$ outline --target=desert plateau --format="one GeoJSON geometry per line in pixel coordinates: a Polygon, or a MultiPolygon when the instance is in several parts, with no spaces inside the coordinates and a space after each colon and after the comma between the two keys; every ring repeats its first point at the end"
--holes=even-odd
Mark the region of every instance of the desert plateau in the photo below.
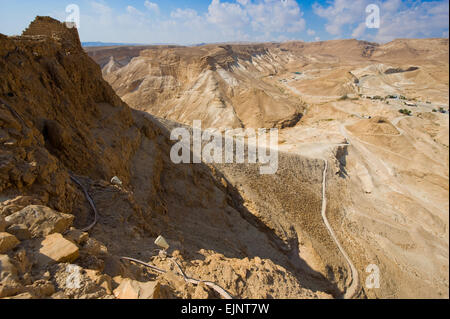
{"type": "MultiPolygon", "coordinates": [[[[0,35],[0,298],[11,299],[421,299],[449,299],[449,43],[448,38],[400,38],[385,42],[349,39],[317,41],[223,42],[194,45],[138,45],[82,46],[77,28],[47,16],[37,16],[20,36],[0,35]],[[262,161],[228,162],[174,163],[171,150],[176,142],[171,133],[183,128],[192,133],[194,121],[201,121],[202,127],[220,134],[228,130],[240,132],[245,154],[250,155],[254,136],[261,129],[277,131],[277,166],[274,174],[261,174],[262,161]]],[[[220,138],[219,148],[225,150],[225,141],[220,138]]]]}

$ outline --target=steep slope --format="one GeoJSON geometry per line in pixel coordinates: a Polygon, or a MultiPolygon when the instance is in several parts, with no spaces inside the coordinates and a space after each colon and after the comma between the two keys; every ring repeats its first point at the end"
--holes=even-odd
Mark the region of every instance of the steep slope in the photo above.
{"type": "Polygon", "coordinates": [[[163,234],[171,245],[170,252],[191,277],[214,281],[235,296],[243,298],[315,298],[341,295],[334,282],[312,270],[296,256],[292,257],[290,247],[242,205],[242,198],[219,172],[205,165],[175,165],[170,161],[169,154],[172,143],[168,140],[169,130],[148,114],[131,109],[116,96],[112,89],[102,78],[100,68],[84,52],[79,42],[77,32],[50,18],[38,17],[21,37],[0,36],[0,124],[0,237],[0,297],[27,298],[106,298],[140,296],[176,298],[196,298],[219,297],[208,287],[185,283],[169,260],[154,255],[153,250],[157,248],[153,243],[157,235],[163,234]],[[127,261],[119,260],[122,255],[154,263],[168,273],[159,274],[127,261]],[[98,222],[93,228],[85,229],[94,219],[90,204],[94,204],[98,213],[98,222]],[[118,176],[124,184],[113,184],[109,182],[113,176],[118,176]],[[89,193],[84,193],[80,185],[89,193]]]}
{"type": "Polygon", "coordinates": [[[105,78],[122,98],[133,107],[161,117],[168,118],[186,124],[192,124],[192,120],[203,120],[205,127],[281,127],[295,124],[301,117],[304,107],[302,101],[285,95],[280,88],[267,84],[263,78],[279,72],[282,68],[276,57],[263,45],[223,45],[221,46],[181,47],[165,49],[151,49],[143,51],[126,66],[115,72],[108,74],[105,78]]]}

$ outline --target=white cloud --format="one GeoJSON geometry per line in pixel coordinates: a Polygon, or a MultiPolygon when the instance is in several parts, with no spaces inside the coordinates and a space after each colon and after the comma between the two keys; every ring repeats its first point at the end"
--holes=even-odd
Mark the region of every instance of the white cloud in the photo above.
{"type": "Polygon", "coordinates": [[[144,6],[149,10],[154,13],[159,14],[160,12],[160,10],[158,4],[151,2],[147,0],[144,2],[144,6]]]}
{"type": "Polygon", "coordinates": [[[171,12],[171,17],[177,19],[186,19],[190,20],[199,18],[197,11],[187,8],[189,9],[183,9],[177,8],[176,10],[171,12]]]}
{"type": "Polygon", "coordinates": [[[314,3],[313,8],[314,12],[319,16],[327,20],[325,28],[328,33],[335,36],[342,37],[349,33],[353,37],[381,42],[385,42],[390,41],[396,38],[409,37],[426,37],[437,36],[448,29],[448,24],[449,6],[447,0],[440,0],[427,2],[392,0],[378,1],[368,0],[332,0],[327,7],[314,3]],[[381,20],[380,29],[367,29],[365,25],[366,15],[365,8],[372,3],[378,4],[380,8],[380,14],[381,20]]]}
{"type": "Polygon", "coordinates": [[[111,8],[104,4],[99,2],[93,1],[89,3],[95,16],[95,19],[94,17],[90,18],[96,20],[98,24],[105,25],[109,25],[113,23],[113,11],[111,8]]]}
{"type": "Polygon", "coordinates": [[[236,3],[220,2],[220,0],[212,0],[212,1],[208,9],[207,20],[211,23],[219,26],[224,29],[229,28],[240,28],[244,26],[249,23],[249,18],[248,14],[244,8],[240,4],[236,3]]]}
{"type": "Polygon", "coordinates": [[[334,0],[328,7],[324,7],[316,3],[313,4],[313,11],[319,16],[328,20],[328,21],[325,27],[326,31],[332,35],[340,35],[343,31],[344,27],[358,22],[365,21],[365,10],[366,6],[370,3],[369,0],[334,0]]]}
{"type": "Polygon", "coordinates": [[[313,30],[311,29],[308,29],[307,32],[308,35],[311,36],[315,35],[317,33],[313,30]]]}
{"type": "Polygon", "coordinates": [[[449,15],[449,3],[446,1],[436,1],[432,2],[416,3],[412,6],[407,8],[404,4],[395,10],[389,11],[384,8],[384,14],[381,15],[381,23],[380,28],[373,40],[384,42],[390,41],[396,38],[404,38],[427,37],[439,36],[443,32],[448,31],[449,25],[448,19],[449,15]]]}
{"type": "Polygon", "coordinates": [[[122,10],[108,6],[106,1],[100,0],[90,0],[90,10],[82,10],[82,17],[83,29],[80,30],[80,34],[84,41],[126,42],[149,43],[179,43],[183,44],[203,42],[250,41],[274,41],[288,39],[295,39],[305,28],[306,23],[301,10],[296,0],[211,0],[207,10],[201,13],[191,8],[176,8],[167,14],[162,12],[157,3],[146,0],[142,0],[144,9],[131,5],[125,6],[122,10]]]}
{"type": "Polygon", "coordinates": [[[255,39],[259,39],[263,38],[267,40],[272,39],[279,38],[281,33],[295,33],[303,30],[306,24],[298,4],[295,0],[238,0],[234,3],[230,2],[222,2],[219,0],[212,0],[206,16],[208,22],[214,25],[224,34],[253,34],[255,39]]]}
{"type": "Polygon", "coordinates": [[[127,6],[126,10],[129,14],[142,16],[145,14],[134,7],[132,6],[131,6],[127,6]]]}

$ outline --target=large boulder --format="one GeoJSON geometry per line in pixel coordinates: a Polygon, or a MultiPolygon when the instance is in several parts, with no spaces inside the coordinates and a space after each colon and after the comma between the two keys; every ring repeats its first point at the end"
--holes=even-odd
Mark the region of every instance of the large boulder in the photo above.
{"type": "Polygon", "coordinates": [[[12,225],[20,224],[25,225],[31,233],[33,238],[45,237],[46,236],[55,233],[64,233],[72,224],[74,219],[73,215],[66,214],[57,212],[50,208],[45,206],[34,205],[30,205],[17,212],[10,215],[5,218],[6,222],[12,225]]]}
{"type": "Polygon", "coordinates": [[[3,254],[11,250],[17,246],[20,242],[14,235],[5,232],[1,232],[0,235],[0,254],[3,254]]]}
{"type": "Polygon", "coordinates": [[[32,236],[31,232],[30,231],[26,225],[20,224],[15,224],[9,227],[8,226],[7,232],[14,235],[17,238],[21,241],[30,239],[32,236]]]}
{"type": "Polygon", "coordinates": [[[1,282],[6,278],[11,276],[12,278],[16,278],[18,272],[16,268],[13,264],[9,256],[7,255],[0,255],[0,282],[1,282]]]}
{"type": "Polygon", "coordinates": [[[133,280],[127,278],[123,279],[119,286],[114,290],[114,294],[116,298],[121,299],[158,299],[160,296],[160,286],[159,282],[152,282],[154,281],[144,283],[133,280]]]}
{"type": "Polygon", "coordinates": [[[72,242],[66,239],[60,234],[51,234],[46,237],[41,243],[41,247],[39,251],[40,255],[38,259],[40,264],[63,263],[70,263],[76,260],[79,256],[79,248],[72,242]]]}

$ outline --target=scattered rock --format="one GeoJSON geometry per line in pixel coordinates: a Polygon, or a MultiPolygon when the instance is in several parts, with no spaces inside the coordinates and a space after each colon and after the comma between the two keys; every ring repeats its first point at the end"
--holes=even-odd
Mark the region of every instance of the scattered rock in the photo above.
{"type": "Polygon", "coordinates": [[[79,256],[79,250],[77,246],[73,243],[65,238],[60,234],[51,234],[46,237],[41,244],[42,246],[39,251],[40,255],[40,262],[61,263],[67,262],[70,263],[76,260],[79,256]]]}
{"type": "Polygon", "coordinates": [[[48,297],[54,294],[55,292],[55,287],[51,282],[43,280],[39,280],[35,282],[30,286],[24,287],[33,295],[35,295],[41,297],[48,297]]]}
{"type": "Polygon", "coordinates": [[[50,297],[52,299],[68,299],[68,296],[62,292],[60,291],[58,292],[57,292],[50,297]]]}
{"type": "Polygon", "coordinates": [[[127,278],[122,281],[118,288],[114,289],[114,295],[119,299],[158,299],[160,296],[160,286],[159,282],[148,282],[144,283],[133,280],[127,278]]]}
{"type": "Polygon", "coordinates": [[[88,269],[85,270],[87,276],[93,281],[95,282],[95,284],[103,288],[104,288],[107,293],[108,294],[112,294],[112,279],[110,276],[101,274],[97,271],[88,269]]]}
{"type": "Polygon", "coordinates": [[[83,247],[83,252],[87,253],[94,256],[105,255],[108,253],[107,247],[100,242],[92,238],[88,238],[86,242],[83,247]]]}
{"type": "Polygon", "coordinates": [[[12,296],[22,292],[23,287],[17,281],[17,276],[18,272],[11,259],[6,255],[0,255],[0,298],[3,298],[12,296]]]}
{"type": "Polygon", "coordinates": [[[57,212],[48,207],[36,205],[30,205],[21,210],[6,217],[6,222],[13,224],[25,224],[31,233],[33,238],[44,237],[50,234],[57,233],[63,233],[68,229],[74,220],[74,216],[57,212]]]}
{"type": "Polygon", "coordinates": [[[123,184],[121,180],[116,176],[114,176],[111,180],[111,184],[119,186],[122,186],[123,184]]]}
{"type": "Polygon", "coordinates": [[[16,278],[17,274],[17,270],[16,268],[11,261],[11,259],[6,255],[0,255],[0,282],[2,282],[5,278],[9,277],[16,278]]]}
{"type": "Polygon", "coordinates": [[[12,234],[17,237],[20,241],[31,239],[32,235],[27,226],[23,224],[16,224],[11,226],[6,230],[11,234],[12,234]]]}
{"type": "Polygon", "coordinates": [[[31,293],[27,292],[25,293],[24,293],[10,297],[6,297],[5,299],[24,299],[22,300],[34,299],[34,297],[31,293]]]}
{"type": "Polygon", "coordinates": [[[28,258],[26,250],[24,248],[20,248],[14,255],[15,265],[20,273],[25,274],[26,277],[26,273],[30,273],[33,265],[29,258],[28,258]]]}
{"type": "Polygon", "coordinates": [[[83,232],[77,229],[73,228],[71,228],[66,234],[65,232],[65,237],[69,240],[70,240],[79,245],[82,245],[86,243],[89,238],[89,234],[85,232],[83,232]]]}
{"type": "Polygon", "coordinates": [[[5,232],[1,232],[0,235],[0,254],[6,253],[16,247],[20,242],[14,235],[5,232]]]}

